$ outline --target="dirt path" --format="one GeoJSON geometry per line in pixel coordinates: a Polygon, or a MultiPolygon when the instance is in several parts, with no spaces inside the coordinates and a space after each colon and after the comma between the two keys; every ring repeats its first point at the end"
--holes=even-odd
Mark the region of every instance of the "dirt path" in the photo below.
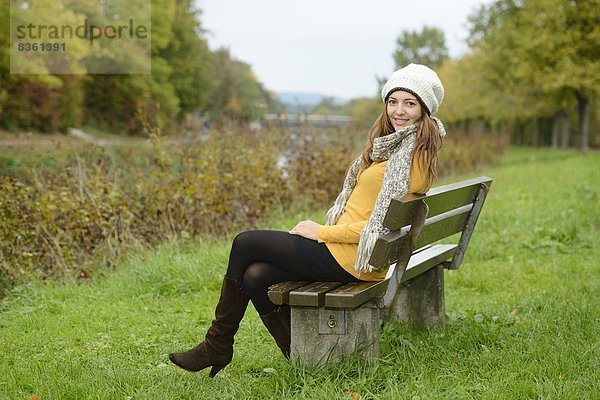
{"type": "Polygon", "coordinates": [[[131,138],[123,139],[114,138],[106,139],[97,138],[80,129],[74,128],[69,128],[67,135],[58,133],[50,134],[46,134],[29,132],[16,134],[4,132],[0,131],[0,148],[22,148],[26,147],[45,148],[59,147],[64,145],[69,146],[86,144],[91,144],[101,146],[107,146],[123,144],[136,140],[131,138]]]}

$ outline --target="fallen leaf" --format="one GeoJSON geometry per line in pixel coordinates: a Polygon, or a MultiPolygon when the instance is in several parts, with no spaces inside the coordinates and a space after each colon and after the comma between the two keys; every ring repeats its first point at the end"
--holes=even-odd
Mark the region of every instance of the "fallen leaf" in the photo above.
{"type": "Polygon", "coordinates": [[[362,396],[358,393],[353,391],[347,390],[349,389],[344,389],[343,393],[346,395],[349,395],[351,399],[356,400],[362,400],[362,396]]]}

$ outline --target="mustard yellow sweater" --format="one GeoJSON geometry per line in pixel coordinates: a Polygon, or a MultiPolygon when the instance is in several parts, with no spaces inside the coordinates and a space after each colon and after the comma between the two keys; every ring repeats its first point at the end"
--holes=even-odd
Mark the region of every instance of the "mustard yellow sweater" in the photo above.
{"type": "MultiPolygon", "coordinates": [[[[349,273],[361,280],[368,281],[384,280],[387,270],[375,271],[371,273],[355,272],[354,267],[356,259],[360,234],[367,222],[373,210],[375,203],[383,182],[387,161],[373,163],[361,173],[353,190],[346,204],[344,212],[340,217],[336,225],[322,225],[318,227],[317,237],[318,243],[325,243],[335,260],[349,273]]],[[[409,193],[424,193],[429,189],[426,185],[425,176],[416,159],[413,157],[409,180],[409,193]]]]}

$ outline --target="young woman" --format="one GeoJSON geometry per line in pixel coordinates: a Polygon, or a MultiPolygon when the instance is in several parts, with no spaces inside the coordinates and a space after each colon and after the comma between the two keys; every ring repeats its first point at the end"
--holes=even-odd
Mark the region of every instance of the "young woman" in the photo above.
{"type": "Polygon", "coordinates": [[[268,287],[281,281],[333,281],[344,282],[382,280],[388,271],[374,269],[368,262],[377,238],[387,230],[381,225],[391,198],[401,197],[409,193],[425,193],[436,178],[437,153],[445,131],[440,121],[430,116],[437,111],[444,97],[444,89],[436,73],[424,65],[411,64],[393,73],[381,92],[384,109],[369,132],[369,140],[363,151],[350,166],[341,191],[332,207],[327,213],[325,226],[313,221],[301,221],[288,232],[274,231],[249,231],[241,233],[234,239],[213,322],[201,343],[188,351],[170,354],[170,361],[187,371],[199,371],[210,366],[211,378],[232,361],[234,337],[249,301],[253,303],[263,322],[286,358],[290,351],[290,320],[288,307],[277,307],[267,298],[268,287]]]}

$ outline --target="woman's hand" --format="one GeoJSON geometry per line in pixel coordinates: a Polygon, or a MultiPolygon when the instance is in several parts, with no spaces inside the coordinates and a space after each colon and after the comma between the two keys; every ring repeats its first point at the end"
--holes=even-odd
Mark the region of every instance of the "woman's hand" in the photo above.
{"type": "Polygon", "coordinates": [[[301,221],[293,228],[288,232],[291,234],[297,235],[313,240],[317,241],[317,231],[320,225],[320,224],[310,220],[305,221],[301,221]]]}

